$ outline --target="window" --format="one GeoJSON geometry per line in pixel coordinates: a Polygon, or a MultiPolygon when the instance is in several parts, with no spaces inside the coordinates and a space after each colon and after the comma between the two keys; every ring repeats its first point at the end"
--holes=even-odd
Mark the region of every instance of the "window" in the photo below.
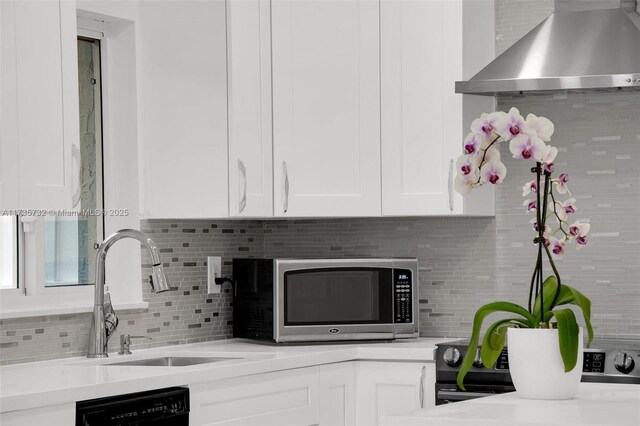
{"type": "MultiPolygon", "coordinates": [[[[76,9],[78,30],[76,41],[78,61],[71,69],[64,67],[63,72],[78,73],[79,93],[79,139],[74,141],[76,148],[69,152],[72,161],[64,164],[73,180],[69,186],[75,190],[71,209],[57,215],[6,217],[0,219],[0,319],[92,311],[97,243],[103,242],[105,235],[119,229],[139,227],[138,202],[138,172],[136,115],[130,113],[137,110],[136,91],[135,33],[133,21],[115,17],[102,17],[99,11],[76,9]],[[104,210],[122,212],[103,215],[104,210]],[[108,61],[108,71],[103,65],[108,61]]],[[[106,266],[106,281],[116,309],[139,309],[149,306],[142,298],[140,245],[132,241],[121,243],[111,250],[106,266]]],[[[91,9],[93,5],[88,2],[84,6],[91,9]]]]}
{"type": "Polygon", "coordinates": [[[18,289],[18,218],[14,216],[0,216],[0,289],[18,289]]]}
{"type": "Polygon", "coordinates": [[[74,216],[51,216],[45,218],[44,235],[45,240],[44,283],[45,287],[88,285],[94,284],[95,268],[95,248],[104,238],[104,216],[100,213],[104,207],[103,186],[101,89],[100,40],[81,37],[77,40],[80,129],[80,148],[73,153],[77,161],[79,181],[73,199],[74,216]]]}

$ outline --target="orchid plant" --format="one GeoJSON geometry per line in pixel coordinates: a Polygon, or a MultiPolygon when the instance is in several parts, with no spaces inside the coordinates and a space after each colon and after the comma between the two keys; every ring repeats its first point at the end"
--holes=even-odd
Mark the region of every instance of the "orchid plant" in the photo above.
{"type": "Polygon", "coordinates": [[[554,178],[554,162],[559,150],[548,144],[554,131],[554,125],[549,119],[529,113],[525,119],[515,107],[508,112],[495,112],[483,115],[472,122],[471,131],[464,140],[464,154],[458,159],[455,187],[458,192],[464,195],[485,184],[497,185],[504,181],[507,170],[501,159],[499,145],[507,143],[514,158],[532,161],[534,179],[524,184],[522,195],[528,198],[523,202],[526,212],[536,215],[530,222],[535,236],[533,242],[537,247],[537,257],[530,284],[527,310],[519,305],[508,302],[495,302],[482,306],[474,316],[472,335],[457,378],[459,388],[464,389],[463,381],[475,358],[483,321],[489,315],[496,312],[508,312],[518,317],[501,319],[488,327],[481,346],[480,355],[484,366],[490,368],[494,365],[503,349],[507,330],[511,327],[528,328],[558,328],[559,347],[566,372],[571,371],[577,364],[579,329],[574,312],[570,308],[556,309],[560,305],[574,304],[582,310],[588,333],[588,347],[594,336],[590,321],[591,301],[574,288],[562,283],[554,261],[563,258],[567,246],[571,244],[580,249],[586,245],[590,224],[577,221],[570,221],[570,217],[577,209],[568,187],[569,176],[564,172],[554,178]],[[543,257],[548,259],[553,273],[543,281],[543,257]]]}

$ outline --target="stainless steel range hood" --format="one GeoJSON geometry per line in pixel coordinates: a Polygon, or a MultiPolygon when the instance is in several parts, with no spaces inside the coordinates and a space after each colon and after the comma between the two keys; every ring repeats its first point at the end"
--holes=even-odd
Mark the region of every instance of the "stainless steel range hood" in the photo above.
{"type": "MultiPolygon", "coordinates": [[[[620,8],[592,10],[568,11],[570,2],[557,0],[555,12],[469,80],[456,82],[456,93],[491,95],[508,92],[627,88],[640,89],[640,16],[634,11],[620,8]]],[[[573,4],[594,4],[587,2],[577,2],[573,4]]]]}

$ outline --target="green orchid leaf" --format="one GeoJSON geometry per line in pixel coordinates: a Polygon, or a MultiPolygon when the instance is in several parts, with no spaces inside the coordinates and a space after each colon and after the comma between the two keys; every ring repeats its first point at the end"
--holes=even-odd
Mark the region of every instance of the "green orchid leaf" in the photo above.
{"type": "Polygon", "coordinates": [[[481,328],[484,319],[489,315],[496,312],[510,312],[520,315],[525,318],[524,323],[533,328],[535,325],[535,318],[527,310],[520,306],[509,302],[493,302],[479,308],[474,317],[471,339],[458,373],[457,378],[457,383],[460,388],[465,390],[463,383],[464,378],[471,367],[476,354],[481,328]]]}
{"type": "MultiPolygon", "coordinates": [[[[543,289],[544,309],[545,313],[553,309],[552,303],[558,286],[557,278],[553,274],[552,276],[547,277],[543,284],[543,289]]],[[[535,300],[533,310],[533,314],[536,319],[540,322],[540,294],[538,294],[535,300]]],[[[561,289],[562,292],[562,286],[561,289]]]]}
{"type": "Polygon", "coordinates": [[[567,285],[562,285],[560,295],[556,304],[556,306],[571,304],[579,307],[582,311],[588,334],[588,341],[586,346],[589,347],[594,335],[593,329],[590,321],[591,315],[591,301],[579,291],[567,285]]]}
{"type": "MultiPolygon", "coordinates": [[[[586,346],[589,347],[594,335],[592,326],[590,321],[591,315],[591,303],[589,299],[577,290],[565,284],[562,285],[555,305],[551,306],[557,287],[557,281],[556,277],[552,275],[545,280],[543,286],[545,318],[541,320],[548,323],[553,314],[549,312],[557,306],[569,304],[577,306],[582,310],[588,334],[588,341],[586,346]]],[[[539,295],[536,298],[533,310],[533,314],[538,322],[540,322],[540,300],[539,295]]]]}
{"type": "Polygon", "coordinates": [[[490,326],[485,334],[480,353],[483,364],[486,368],[492,368],[499,357],[504,347],[505,339],[508,328],[513,327],[523,327],[528,328],[528,325],[516,318],[511,318],[509,319],[499,320],[490,326]]]}
{"type": "Polygon", "coordinates": [[[559,341],[559,348],[563,361],[565,372],[569,372],[576,366],[579,348],[578,349],[579,335],[580,331],[576,319],[575,315],[571,309],[562,309],[560,310],[554,310],[553,313],[557,321],[559,341]]]}

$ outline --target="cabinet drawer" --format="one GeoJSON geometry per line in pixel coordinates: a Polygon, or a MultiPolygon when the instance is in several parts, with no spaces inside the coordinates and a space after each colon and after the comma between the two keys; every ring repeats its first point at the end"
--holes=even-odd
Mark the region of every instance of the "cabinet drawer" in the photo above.
{"type": "Polygon", "coordinates": [[[234,425],[309,425],[319,423],[319,408],[318,389],[319,371],[317,366],[311,368],[297,369],[210,382],[190,386],[191,396],[191,406],[190,423],[194,425],[211,425],[215,424],[234,425]]]}

